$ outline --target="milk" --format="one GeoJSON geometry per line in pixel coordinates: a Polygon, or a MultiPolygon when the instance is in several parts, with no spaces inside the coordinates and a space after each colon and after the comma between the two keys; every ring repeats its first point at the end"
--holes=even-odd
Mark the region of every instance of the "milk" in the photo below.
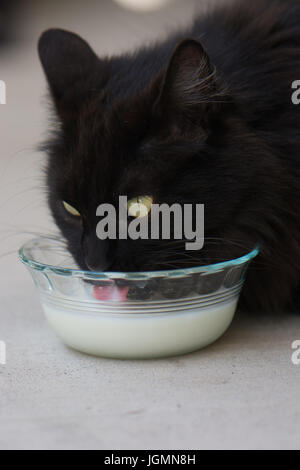
{"type": "Polygon", "coordinates": [[[43,306],[46,317],[53,329],[66,345],[83,352],[94,355],[113,358],[154,358],[182,354],[194,351],[211,343],[221,336],[231,323],[239,299],[235,298],[227,302],[223,302],[217,305],[163,313],[142,313],[137,310],[135,313],[107,313],[104,306],[99,305],[97,312],[86,312],[78,310],[65,309],[54,305],[42,299],[43,306]]]}

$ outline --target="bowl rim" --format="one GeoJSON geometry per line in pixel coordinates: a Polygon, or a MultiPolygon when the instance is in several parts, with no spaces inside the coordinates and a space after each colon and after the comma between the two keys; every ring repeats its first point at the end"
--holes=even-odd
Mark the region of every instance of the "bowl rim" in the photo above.
{"type": "Polygon", "coordinates": [[[64,276],[84,277],[86,279],[110,280],[115,279],[140,280],[162,277],[181,277],[193,274],[207,272],[207,273],[216,272],[229,267],[242,265],[248,263],[259,254],[259,246],[257,245],[249,252],[237,258],[222,262],[219,262],[207,265],[190,268],[179,268],[170,270],[131,272],[119,272],[107,271],[103,272],[97,271],[91,271],[69,268],[47,264],[40,262],[28,257],[24,252],[28,248],[36,243],[41,241],[56,242],[62,243],[62,240],[58,238],[49,236],[43,237],[36,237],[25,242],[18,251],[19,258],[27,267],[44,272],[50,272],[64,276]]]}

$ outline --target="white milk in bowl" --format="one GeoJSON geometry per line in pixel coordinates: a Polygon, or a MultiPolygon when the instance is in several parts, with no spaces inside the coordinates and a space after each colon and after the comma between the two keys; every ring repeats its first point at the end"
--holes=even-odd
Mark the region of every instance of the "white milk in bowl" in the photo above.
{"type": "Polygon", "coordinates": [[[132,313],[123,310],[119,313],[99,303],[96,311],[84,311],[51,304],[43,299],[43,307],[49,324],[66,345],[86,353],[99,356],[117,358],[155,358],[186,353],[199,349],[211,343],[221,336],[231,323],[239,299],[235,298],[215,306],[199,307],[195,306],[179,307],[173,310],[167,309],[162,306],[146,313],[144,308],[137,309],[132,313]]]}

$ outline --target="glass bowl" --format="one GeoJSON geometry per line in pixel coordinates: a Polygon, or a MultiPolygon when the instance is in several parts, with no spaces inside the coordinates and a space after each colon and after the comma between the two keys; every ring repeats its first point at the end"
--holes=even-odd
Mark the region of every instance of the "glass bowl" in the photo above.
{"type": "Polygon", "coordinates": [[[252,259],[259,253],[257,248],[239,258],[224,262],[193,268],[164,271],[128,273],[93,272],[78,270],[62,240],[44,237],[30,240],[19,251],[19,257],[29,270],[37,288],[46,317],[52,328],[65,344],[75,349],[89,354],[114,358],[154,358],[182,354],[197,350],[213,342],[223,334],[230,324],[234,315],[247,268],[252,259]]]}

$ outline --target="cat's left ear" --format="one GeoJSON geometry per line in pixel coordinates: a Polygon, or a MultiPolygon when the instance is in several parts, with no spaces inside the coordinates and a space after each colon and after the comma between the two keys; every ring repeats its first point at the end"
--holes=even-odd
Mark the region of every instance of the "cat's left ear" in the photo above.
{"type": "Polygon", "coordinates": [[[193,39],[186,39],[179,44],[175,49],[172,55],[163,78],[162,84],[159,97],[156,103],[156,108],[160,110],[163,114],[182,114],[189,115],[196,111],[199,104],[209,102],[216,93],[217,87],[215,76],[215,68],[210,62],[208,55],[200,43],[193,39]]]}
{"type": "Polygon", "coordinates": [[[39,39],[38,48],[39,55],[58,113],[63,117],[74,112],[82,100],[83,95],[86,91],[86,82],[90,77],[95,75],[100,66],[101,61],[96,55],[86,41],[74,33],[59,29],[51,29],[44,32],[39,39]],[[70,93],[76,86],[76,93],[70,93]]]}

